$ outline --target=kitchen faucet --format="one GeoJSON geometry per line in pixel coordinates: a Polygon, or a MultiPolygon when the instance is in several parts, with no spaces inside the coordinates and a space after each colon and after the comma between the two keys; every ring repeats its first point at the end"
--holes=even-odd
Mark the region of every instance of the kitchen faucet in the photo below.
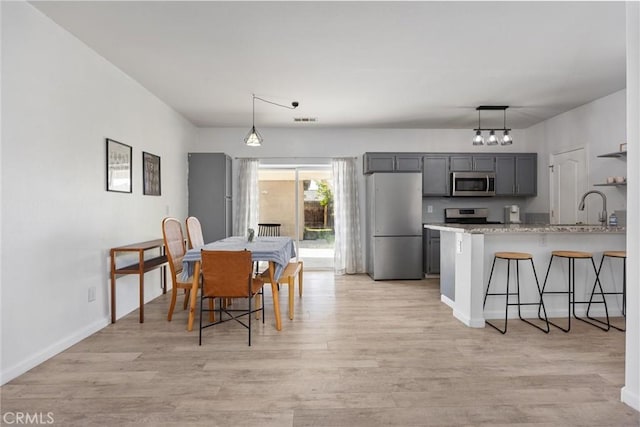
{"type": "Polygon", "coordinates": [[[595,194],[599,194],[602,198],[603,203],[603,207],[602,211],[599,215],[599,220],[603,226],[607,226],[607,201],[606,196],[601,192],[596,190],[592,190],[587,192],[583,195],[578,208],[582,212],[585,208],[585,200],[588,195],[593,193],[595,194]]]}

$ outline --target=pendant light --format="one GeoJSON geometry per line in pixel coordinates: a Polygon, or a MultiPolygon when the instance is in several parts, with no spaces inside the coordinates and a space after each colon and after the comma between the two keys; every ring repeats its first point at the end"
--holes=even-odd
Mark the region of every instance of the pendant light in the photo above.
{"type": "Polygon", "coordinates": [[[481,133],[480,110],[479,108],[478,111],[478,129],[476,129],[476,133],[473,139],[473,145],[477,146],[486,144],[485,143],[484,138],[481,133]]]}
{"type": "Polygon", "coordinates": [[[252,100],[253,104],[252,113],[252,127],[249,133],[244,139],[245,145],[253,147],[261,146],[263,139],[257,131],[255,127],[255,96],[254,94],[252,100]]]}
{"type": "Polygon", "coordinates": [[[257,147],[262,145],[263,138],[255,128],[255,101],[256,99],[270,104],[289,109],[293,109],[297,108],[299,104],[297,101],[293,101],[290,106],[283,105],[275,102],[271,101],[255,96],[255,94],[252,94],[252,127],[250,131],[244,139],[245,145],[253,147],[257,147]]]}
{"type": "Polygon", "coordinates": [[[504,114],[504,120],[503,124],[504,128],[503,139],[502,137],[501,145],[512,145],[513,141],[511,135],[510,137],[509,129],[506,128],[506,109],[505,107],[504,114]]]}
{"type": "Polygon", "coordinates": [[[513,142],[512,138],[510,134],[511,129],[507,128],[506,123],[506,110],[509,106],[479,106],[476,108],[478,111],[478,128],[474,129],[475,133],[474,137],[472,141],[474,146],[486,145],[491,146],[500,144],[503,145],[511,145],[513,142]],[[481,110],[503,110],[503,128],[482,128],[481,123],[481,110]],[[489,131],[489,135],[486,143],[481,131],[489,131]],[[503,135],[500,141],[496,135],[497,130],[503,131],[503,135]]]}
{"type": "Polygon", "coordinates": [[[495,134],[495,130],[490,130],[489,139],[488,137],[487,145],[496,145],[499,143],[495,134]]]}

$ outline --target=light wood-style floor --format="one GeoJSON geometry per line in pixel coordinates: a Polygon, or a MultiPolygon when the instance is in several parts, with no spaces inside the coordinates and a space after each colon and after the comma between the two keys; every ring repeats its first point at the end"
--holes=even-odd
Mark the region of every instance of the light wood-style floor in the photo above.
{"type": "Polygon", "coordinates": [[[569,335],[554,329],[548,336],[519,321],[510,321],[506,336],[490,328],[471,330],[452,318],[451,310],[440,302],[437,280],[373,282],[366,275],[335,277],[329,272],[306,272],[304,298],[296,298],[295,321],[286,319],[286,287],[282,287],[283,329],[279,334],[274,327],[270,293],[267,298],[267,324],[257,323],[251,348],[246,345],[246,330],[231,322],[205,330],[203,346],[199,348],[197,331],[186,333],[186,312],[178,309],[172,322],[166,322],[169,293],[146,305],[146,322],[140,325],[135,312],[0,388],[2,411],[52,412],[57,426],[112,426],[135,425],[164,426],[427,426],[431,425],[470,426],[639,426],[640,414],[618,401],[624,377],[624,333],[613,331],[606,333],[576,321],[569,335]]]}

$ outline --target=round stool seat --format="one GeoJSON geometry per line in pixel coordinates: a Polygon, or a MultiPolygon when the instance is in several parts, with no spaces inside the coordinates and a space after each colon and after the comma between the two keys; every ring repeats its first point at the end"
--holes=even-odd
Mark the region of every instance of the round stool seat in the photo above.
{"type": "Polygon", "coordinates": [[[613,257],[620,258],[626,258],[626,251],[605,251],[603,254],[603,256],[613,257]]]}
{"type": "Polygon", "coordinates": [[[572,258],[592,258],[592,253],[588,252],[578,251],[571,251],[560,250],[556,251],[552,251],[552,255],[559,257],[572,258]]]}
{"type": "Polygon", "coordinates": [[[503,259],[520,260],[528,260],[533,258],[531,254],[527,253],[519,252],[497,252],[493,255],[497,258],[503,259]]]}

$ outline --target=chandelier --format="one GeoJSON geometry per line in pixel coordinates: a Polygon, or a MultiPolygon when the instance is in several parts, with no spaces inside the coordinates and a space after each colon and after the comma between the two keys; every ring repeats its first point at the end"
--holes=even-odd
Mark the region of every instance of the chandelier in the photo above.
{"type": "Polygon", "coordinates": [[[478,127],[474,129],[475,133],[473,140],[473,145],[477,146],[484,145],[511,145],[513,142],[512,138],[510,134],[511,129],[507,128],[506,123],[506,110],[510,107],[506,106],[479,106],[475,109],[478,111],[478,127]],[[481,123],[481,111],[485,111],[490,110],[496,111],[503,110],[503,128],[482,128],[481,123]],[[503,133],[500,143],[495,131],[502,131],[503,133]],[[484,131],[489,131],[488,139],[486,141],[482,133],[484,131]]]}

